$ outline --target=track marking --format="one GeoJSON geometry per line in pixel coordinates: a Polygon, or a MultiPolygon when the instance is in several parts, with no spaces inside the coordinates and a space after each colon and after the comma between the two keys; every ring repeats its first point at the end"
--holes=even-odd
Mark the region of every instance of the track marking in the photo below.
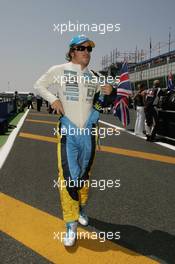
{"type": "MultiPolygon", "coordinates": [[[[107,122],[105,122],[101,120],[99,120],[99,122],[117,129],[132,135],[143,139],[146,139],[146,135],[145,137],[139,136],[134,134],[134,132],[132,132],[120,127],[107,122]]],[[[173,146],[169,144],[161,142],[154,142],[155,144],[160,145],[169,149],[174,150],[175,150],[175,146],[173,146]]]]}
{"type": "MultiPolygon", "coordinates": [[[[107,122],[100,120],[99,121],[99,122],[108,126],[110,126],[119,130],[127,133],[140,138],[145,139],[145,137],[140,136],[136,136],[134,133],[123,128],[115,125],[108,122],[107,122]]],[[[153,142],[156,144],[167,148],[173,150],[175,150],[175,146],[173,146],[169,144],[161,142],[153,142]]],[[[29,113],[29,115],[38,116],[45,116],[54,117],[52,116],[57,117],[57,115],[59,119],[59,115],[47,114],[41,114],[29,113]]],[[[54,121],[53,123],[55,124],[54,121]]],[[[28,119],[27,121],[29,121],[28,119]]],[[[40,123],[42,123],[41,121],[40,123]]]]}
{"type": "Polygon", "coordinates": [[[47,116],[51,117],[55,117],[59,118],[61,116],[57,114],[41,114],[33,113],[29,113],[29,117],[30,115],[33,116],[45,116],[49,117],[47,116]]]}
{"type": "Polygon", "coordinates": [[[1,169],[11,149],[13,145],[17,135],[21,128],[27,115],[29,111],[30,110],[26,110],[26,111],[19,121],[17,125],[10,134],[7,140],[4,145],[0,148],[0,169],[1,169]]]}
{"type": "Polygon", "coordinates": [[[39,123],[48,124],[52,124],[57,125],[58,123],[59,122],[47,121],[41,120],[29,119],[24,120],[28,122],[39,123]]]}
{"type": "MultiPolygon", "coordinates": [[[[25,121],[29,122],[38,123],[49,124],[54,125],[58,125],[58,122],[48,121],[33,119],[27,119],[29,118],[25,119],[25,121]]],[[[116,132],[116,128],[112,128],[114,132],[115,130],[116,132]]],[[[99,126],[102,128],[106,128],[107,127],[103,127],[99,126]]]]}
{"type": "MultiPolygon", "coordinates": [[[[79,239],[75,247],[67,249],[63,246],[60,240],[54,238],[54,233],[63,232],[65,231],[64,224],[62,220],[47,213],[6,195],[2,193],[0,195],[2,203],[1,208],[1,217],[0,226],[3,232],[7,234],[44,257],[54,263],[71,263],[72,261],[77,264],[99,264],[103,263],[105,264],[109,263],[114,264],[118,263],[141,264],[156,264],[157,262],[149,258],[136,253],[109,241],[101,242],[97,239],[93,239],[89,236],[91,239],[79,239]]],[[[93,234],[79,227],[77,232],[86,232],[93,234]]]]}
{"type": "MultiPolygon", "coordinates": [[[[128,149],[119,148],[107,146],[100,146],[100,150],[99,151],[97,147],[97,151],[107,152],[110,153],[122,155],[126,156],[131,157],[149,160],[157,161],[165,163],[174,164],[175,164],[175,157],[168,156],[151,153],[146,152],[136,151],[128,149]]],[[[36,134],[24,133],[21,132],[19,135],[20,137],[43,141],[48,142],[57,143],[58,141],[58,139],[53,137],[49,137],[37,135],[36,134]]]]}
{"type": "Polygon", "coordinates": [[[32,139],[37,140],[43,141],[47,142],[58,143],[58,139],[55,137],[50,137],[33,134],[20,132],[22,133],[19,134],[20,137],[32,139]]]}
{"type": "Polygon", "coordinates": [[[110,126],[117,129],[123,131],[127,131],[125,129],[120,127],[107,122],[100,120],[99,119],[99,123],[106,124],[104,125],[110,126]]]}
{"type": "Polygon", "coordinates": [[[168,156],[156,154],[145,152],[136,151],[127,149],[111,147],[109,146],[100,146],[100,150],[106,152],[122,155],[126,156],[139,158],[144,159],[156,161],[162,162],[166,163],[175,164],[175,157],[168,156]]]}

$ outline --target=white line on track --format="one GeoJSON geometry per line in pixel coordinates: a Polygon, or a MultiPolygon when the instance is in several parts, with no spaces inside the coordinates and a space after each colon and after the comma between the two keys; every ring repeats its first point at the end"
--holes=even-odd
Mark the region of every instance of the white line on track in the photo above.
{"type": "MultiPolygon", "coordinates": [[[[100,123],[110,126],[117,129],[121,131],[123,131],[134,136],[136,136],[143,139],[146,139],[146,137],[144,136],[135,135],[135,133],[127,130],[118,126],[112,124],[101,120],[99,120],[100,123]]],[[[175,151],[175,146],[173,146],[167,143],[159,142],[154,142],[154,143],[162,146],[175,151]]]]}
{"type": "Polygon", "coordinates": [[[10,151],[12,147],[16,137],[19,131],[22,126],[25,119],[29,111],[29,108],[22,117],[18,123],[16,128],[12,129],[14,130],[12,131],[4,145],[0,148],[0,169],[1,169],[10,151]]]}

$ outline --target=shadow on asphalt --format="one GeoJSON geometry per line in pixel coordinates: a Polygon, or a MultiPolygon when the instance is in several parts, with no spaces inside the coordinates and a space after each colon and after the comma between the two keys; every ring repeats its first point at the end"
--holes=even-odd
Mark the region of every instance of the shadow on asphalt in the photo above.
{"type": "Polygon", "coordinates": [[[164,261],[168,264],[175,264],[175,236],[171,235],[168,233],[159,230],[155,230],[151,232],[149,232],[135,226],[125,225],[120,225],[108,223],[96,219],[90,218],[89,220],[89,225],[100,231],[106,232],[111,232],[116,233],[114,232],[120,231],[121,238],[118,240],[113,239],[111,241],[117,244],[134,251],[140,254],[147,256],[151,256],[163,261],[164,261]]]}

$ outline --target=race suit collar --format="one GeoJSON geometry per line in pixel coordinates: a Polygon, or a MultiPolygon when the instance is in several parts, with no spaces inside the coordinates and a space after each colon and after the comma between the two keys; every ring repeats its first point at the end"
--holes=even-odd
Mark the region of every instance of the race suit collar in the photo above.
{"type": "Polygon", "coordinates": [[[70,65],[74,65],[72,66],[76,68],[79,70],[81,70],[83,73],[88,72],[89,72],[89,71],[88,67],[86,67],[82,70],[81,69],[81,65],[80,64],[76,64],[71,62],[69,62],[70,65]]]}

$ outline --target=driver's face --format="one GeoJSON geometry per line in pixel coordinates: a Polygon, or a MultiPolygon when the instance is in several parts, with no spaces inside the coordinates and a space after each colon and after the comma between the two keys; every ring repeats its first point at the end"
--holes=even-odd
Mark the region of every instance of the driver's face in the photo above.
{"type": "MultiPolygon", "coordinates": [[[[83,65],[81,66],[85,67],[89,64],[91,56],[90,57],[90,52],[86,51],[88,50],[86,49],[83,51],[74,50],[72,53],[72,62],[78,64],[83,65]]],[[[90,46],[88,42],[84,42],[86,43],[82,43],[81,45],[78,46],[82,46],[86,47],[90,46]]],[[[75,48],[77,47],[76,45],[75,48]]]]}

